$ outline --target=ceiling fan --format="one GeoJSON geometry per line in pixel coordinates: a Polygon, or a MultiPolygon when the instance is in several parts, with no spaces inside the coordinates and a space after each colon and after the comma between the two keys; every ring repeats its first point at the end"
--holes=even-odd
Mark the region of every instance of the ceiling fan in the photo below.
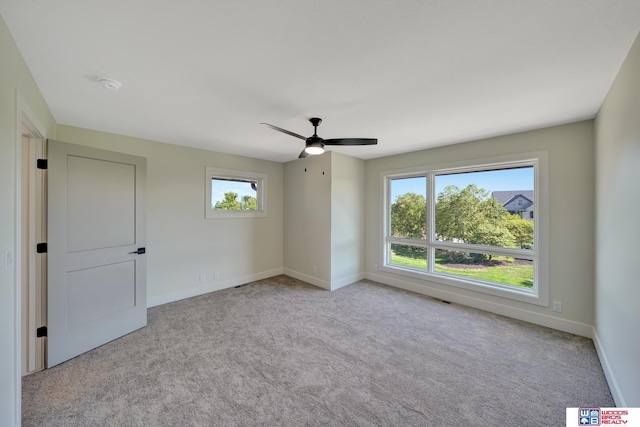
{"type": "Polygon", "coordinates": [[[300,153],[299,158],[303,158],[309,155],[316,155],[324,153],[324,145],[340,145],[344,146],[365,145],[377,145],[377,139],[369,138],[349,138],[323,139],[317,135],[317,127],[323,120],[319,118],[310,118],[309,120],[314,127],[314,134],[308,138],[282,128],[266,123],[261,123],[275,130],[306,141],[305,149],[300,153]]]}

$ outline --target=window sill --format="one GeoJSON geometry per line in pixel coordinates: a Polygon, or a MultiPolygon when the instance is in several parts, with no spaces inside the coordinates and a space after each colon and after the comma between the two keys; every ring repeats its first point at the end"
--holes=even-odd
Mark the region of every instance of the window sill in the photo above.
{"type": "Polygon", "coordinates": [[[211,210],[206,213],[206,219],[218,219],[241,218],[251,218],[266,217],[267,213],[263,211],[217,211],[211,210]]]}

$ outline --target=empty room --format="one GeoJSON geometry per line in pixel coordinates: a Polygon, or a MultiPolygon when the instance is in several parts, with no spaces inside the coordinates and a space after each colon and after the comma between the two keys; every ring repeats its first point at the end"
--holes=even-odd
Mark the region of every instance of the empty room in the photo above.
{"type": "Polygon", "coordinates": [[[593,425],[640,422],[640,293],[636,272],[640,201],[640,2],[633,0],[506,1],[341,1],[138,2],[8,1],[0,2],[0,328],[0,426],[244,426],[248,425],[513,426],[593,425]]]}

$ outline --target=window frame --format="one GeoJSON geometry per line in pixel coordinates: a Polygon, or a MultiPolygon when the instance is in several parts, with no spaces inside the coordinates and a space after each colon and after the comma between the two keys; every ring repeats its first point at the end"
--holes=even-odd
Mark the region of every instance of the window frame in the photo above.
{"type": "Polygon", "coordinates": [[[236,170],[225,169],[208,166],[205,169],[205,219],[236,218],[246,218],[267,217],[267,175],[262,173],[236,170]],[[216,210],[212,208],[212,179],[217,179],[235,181],[257,181],[256,202],[257,210],[216,210]]]}
{"type": "Polygon", "coordinates": [[[379,263],[381,271],[405,276],[529,303],[549,308],[549,241],[548,200],[549,196],[548,175],[548,151],[537,151],[525,153],[467,160],[458,162],[384,171],[380,172],[382,221],[379,263]],[[506,248],[464,243],[437,241],[435,234],[435,204],[437,197],[434,184],[436,175],[466,172],[474,172],[521,167],[534,166],[534,189],[535,210],[534,245],[533,249],[506,248]],[[534,276],[533,289],[529,289],[470,278],[465,278],[435,271],[435,249],[488,253],[529,259],[533,260],[534,276]],[[395,237],[391,235],[391,181],[395,178],[426,177],[426,219],[426,238],[420,239],[395,237]],[[427,266],[426,270],[391,264],[391,244],[398,244],[423,247],[427,248],[427,266]]]}

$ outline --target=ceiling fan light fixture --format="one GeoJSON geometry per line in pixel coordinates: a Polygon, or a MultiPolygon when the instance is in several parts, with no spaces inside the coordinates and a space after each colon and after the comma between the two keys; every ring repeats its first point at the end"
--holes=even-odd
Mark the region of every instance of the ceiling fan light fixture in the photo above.
{"type": "Polygon", "coordinates": [[[304,151],[308,154],[311,155],[318,155],[323,154],[325,150],[324,149],[323,144],[319,141],[315,141],[317,142],[312,142],[307,144],[304,151]]]}
{"type": "Polygon", "coordinates": [[[261,124],[265,125],[275,130],[306,141],[304,150],[300,153],[299,158],[304,158],[310,155],[319,155],[325,152],[324,146],[327,145],[345,146],[364,145],[373,145],[377,144],[377,139],[369,138],[351,138],[325,139],[322,138],[317,135],[317,127],[323,120],[319,118],[310,118],[309,120],[314,127],[314,134],[310,137],[307,138],[303,136],[285,129],[263,122],[261,124]]]}

